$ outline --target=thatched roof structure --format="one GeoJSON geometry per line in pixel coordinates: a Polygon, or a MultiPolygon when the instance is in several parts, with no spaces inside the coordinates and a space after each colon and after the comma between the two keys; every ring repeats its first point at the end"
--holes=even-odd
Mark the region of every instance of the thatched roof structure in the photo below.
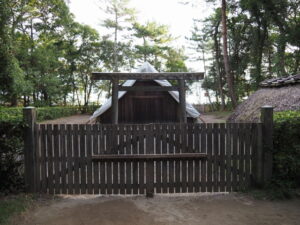
{"type": "Polygon", "coordinates": [[[260,120],[260,107],[266,105],[270,105],[274,107],[274,111],[300,110],[300,74],[296,75],[282,78],[277,78],[264,81],[260,84],[261,88],[257,91],[250,95],[249,98],[239,105],[236,109],[229,117],[227,121],[230,122],[252,122],[260,120]]]}

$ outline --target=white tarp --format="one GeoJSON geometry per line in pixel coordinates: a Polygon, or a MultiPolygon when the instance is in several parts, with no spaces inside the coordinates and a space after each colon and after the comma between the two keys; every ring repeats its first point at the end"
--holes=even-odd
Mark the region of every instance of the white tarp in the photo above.
{"type": "MultiPolygon", "coordinates": [[[[111,96],[100,108],[96,110],[90,118],[90,121],[94,120],[99,116],[102,114],[111,107],[111,96]]],[[[152,73],[158,73],[158,72],[152,65],[147,62],[145,62],[141,67],[136,70],[137,73],[147,72],[152,73]]],[[[187,115],[188,117],[197,118],[201,115],[200,114],[191,104],[187,103],[186,104],[186,109],[187,115]]],[[[179,95],[178,91],[169,91],[169,93],[178,103],[179,101],[179,95]]],[[[155,80],[159,85],[164,86],[173,86],[166,80],[155,80]]],[[[136,81],[137,80],[127,80],[121,85],[124,86],[133,86],[136,81]]],[[[118,99],[121,99],[126,93],[126,91],[119,91],[118,95],[118,99]]]]}

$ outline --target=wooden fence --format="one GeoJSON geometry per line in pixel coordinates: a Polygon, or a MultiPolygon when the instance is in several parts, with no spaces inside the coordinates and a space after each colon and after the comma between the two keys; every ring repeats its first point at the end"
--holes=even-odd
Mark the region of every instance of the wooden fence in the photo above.
{"type": "Polygon", "coordinates": [[[25,155],[27,160],[25,165],[30,176],[27,176],[28,191],[55,194],[135,194],[205,192],[226,192],[242,190],[248,188],[253,182],[262,183],[266,173],[264,169],[263,138],[264,124],[260,123],[194,124],[172,124],[94,125],[38,124],[34,123],[28,129],[32,133],[27,133],[27,148],[32,148],[25,155]]]}

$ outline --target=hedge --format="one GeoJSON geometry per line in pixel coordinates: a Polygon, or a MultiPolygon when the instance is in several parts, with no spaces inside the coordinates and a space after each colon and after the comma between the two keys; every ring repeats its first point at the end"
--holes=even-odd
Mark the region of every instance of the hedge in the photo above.
{"type": "MultiPolygon", "coordinates": [[[[8,193],[17,192],[23,190],[24,186],[23,173],[23,148],[24,144],[23,139],[23,133],[25,125],[24,126],[23,120],[22,107],[0,107],[0,182],[0,193],[4,194],[8,193]]],[[[37,120],[40,121],[54,119],[67,116],[73,115],[79,112],[79,107],[43,107],[41,108],[37,108],[37,120]]]]}
{"type": "MultiPolygon", "coordinates": [[[[37,112],[37,120],[39,121],[50,120],[62,117],[70,116],[76,114],[80,111],[78,106],[73,106],[63,107],[59,106],[57,107],[46,107],[36,108],[37,112]]],[[[23,108],[21,107],[4,107],[0,108],[0,122],[7,121],[7,122],[16,121],[22,121],[23,119],[23,112],[22,114],[23,108]]]]}
{"type": "Polygon", "coordinates": [[[270,190],[271,189],[273,197],[278,198],[285,198],[290,197],[297,192],[296,191],[300,186],[300,111],[288,111],[282,112],[275,113],[274,118],[274,137],[273,160],[273,175],[272,180],[269,185],[270,190]]]}

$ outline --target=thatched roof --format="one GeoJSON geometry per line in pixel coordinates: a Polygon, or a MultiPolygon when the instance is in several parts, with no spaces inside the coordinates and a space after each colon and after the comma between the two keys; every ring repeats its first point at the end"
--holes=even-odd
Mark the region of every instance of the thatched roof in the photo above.
{"type": "Polygon", "coordinates": [[[236,109],[229,117],[227,121],[230,122],[248,122],[259,121],[260,117],[260,108],[265,105],[270,105],[274,107],[274,111],[300,110],[300,74],[284,78],[280,78],[263,81],[261,84],[262,88],[250,95],[249,98],[239,105],[236,109]]]}

